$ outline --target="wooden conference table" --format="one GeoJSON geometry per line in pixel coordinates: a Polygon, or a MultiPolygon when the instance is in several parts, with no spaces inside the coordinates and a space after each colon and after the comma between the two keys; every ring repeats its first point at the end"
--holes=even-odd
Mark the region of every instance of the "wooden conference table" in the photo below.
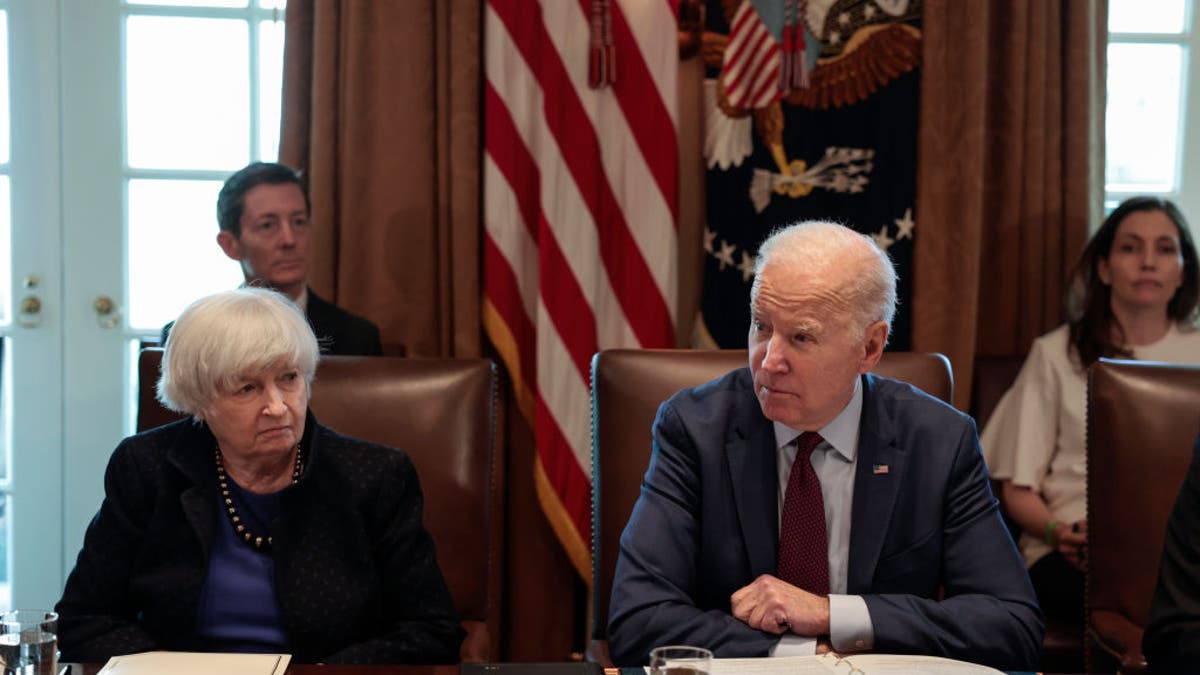
{"type": "MultiPolygon", "coordinates": [[[[369,665],[332,665],[290,664],[286,671],[286,675],[459,675],[459,665],[369,665]]],[[[96,675],[104,664],[71,664],[70,675],[96,675]]],[[[618,675],[618,669],[605,669],[606,675],[618,675]]],[[[578,663],[561,665],[578,666],[578,663]]],[[[626,672],[632,669],[621,669],[626,672]]]]}
{"type": "MultiPolygon", "coordinates": [[[[332,665],[290,664],[286,671],[286,675],[459,675],[459,665],[416,666],[410,665],[379,665],[375,666],[365,665],[332,665]]],[[[105,664],[71,664],[70,675],[95,675],[105,664]]]]}

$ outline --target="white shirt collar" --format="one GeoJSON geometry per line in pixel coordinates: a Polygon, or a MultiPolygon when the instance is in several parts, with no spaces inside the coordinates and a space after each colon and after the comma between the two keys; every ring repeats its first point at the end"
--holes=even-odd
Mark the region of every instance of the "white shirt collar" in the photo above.
{"type": "MultiPolygon", "coordinates": [[[[848,462],[855,461],[863,403],[862,376],[855,379],[855,387],[851,398],[839,414],[819,431],[823,439],[848,462]]],[[[773,422],[777,449],[790,443],[801,434],[802,430],[795,429],[780,422],[773,422]]]]}

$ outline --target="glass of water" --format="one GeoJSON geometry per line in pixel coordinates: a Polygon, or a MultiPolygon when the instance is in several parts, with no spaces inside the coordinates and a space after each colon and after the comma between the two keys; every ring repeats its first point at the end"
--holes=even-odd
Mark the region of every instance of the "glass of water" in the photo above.
{"type": "Polygon", "coordinates": [[[0,672],[4,675],[57,675],[58,652],[57,647],[57,613],[44,610],[25,610],[7,611],[0,615],[0,672]]]}
{"type": "Polygon", "coordinates": [[[712,658],[712,654],[710,650],[698,647],[676,645],[658,647],[650,651],[650,675],[709,675],[712,658]]]}

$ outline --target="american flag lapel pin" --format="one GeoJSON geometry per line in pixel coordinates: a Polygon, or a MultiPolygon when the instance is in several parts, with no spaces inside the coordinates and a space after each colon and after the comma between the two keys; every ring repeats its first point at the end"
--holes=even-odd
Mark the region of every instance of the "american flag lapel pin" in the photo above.
{"type": "Polygon", "coordinates": [[[873,464],[872,474],[877,475],[882,475],[889,474],[890,469],[888,464],[873,464]]]}

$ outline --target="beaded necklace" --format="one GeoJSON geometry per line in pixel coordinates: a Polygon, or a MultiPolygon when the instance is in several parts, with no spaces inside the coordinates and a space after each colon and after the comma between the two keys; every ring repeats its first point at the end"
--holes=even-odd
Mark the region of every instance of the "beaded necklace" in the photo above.
{"type": "MultiPolygon", "coordinates": [[[[225,510],[236,532],[244,541],[253,546],[258,550],[269,550],[273,543],[273,537],[269,536],[265,538],[253,534],[242,520],[234,503],[229,486],[229,482],[219,446],[215,449],[215,461],[219,487],[225,510]]],[[[303,471],[303,463],[299,444],[296,444],[296,460],[291,483],[296,484],[303,471]]]]}

